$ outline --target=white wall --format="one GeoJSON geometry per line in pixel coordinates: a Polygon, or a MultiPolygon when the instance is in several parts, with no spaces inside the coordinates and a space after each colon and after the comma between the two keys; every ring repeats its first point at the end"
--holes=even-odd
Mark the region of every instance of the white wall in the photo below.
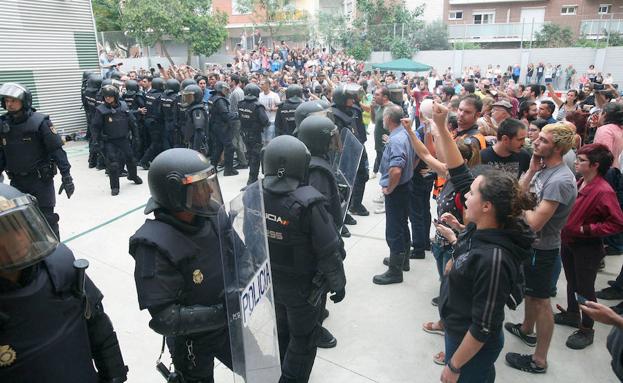
{"type": "Polygon", "coordinates": [[[439,20],[443,19],[443,0],[406,0],[406,5],[408,9],[413,10],[418,6],[423,4],[425,5],[424,12],[422,18],[428,23],[439,20]]]}

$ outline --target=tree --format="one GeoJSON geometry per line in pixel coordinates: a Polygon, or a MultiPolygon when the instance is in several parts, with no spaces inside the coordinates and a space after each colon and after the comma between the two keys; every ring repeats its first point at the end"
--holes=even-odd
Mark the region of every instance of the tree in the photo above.
{"type": "Polygon", "coordinates": [[[450,48],[450,45],[448,41],[448,33],[446,25],[440,21],[436,21],[427,25],[426,25],[416,38],[417,47],[421,50],[445,50],[450,48]]]}
{"type": "Polygon", "coordinates": [[[117,0],[92,0],[92,6],[96,24],[96,28],[98,32],[109,31],[118,31],[122,30],[120,2],[117,0]]]}
{"type": "Polygon", "coordinates": [[[541,31],[535,33],[534,41],[535,47],[546,48],[553,48],[568,47],[573,44],[573,33],[569,27],[563,27],[557,24],[545,24],[541,31]]]}
{"type": "Polygon", "coordinates": [[[342,40],[345,35],[346,37],[346,27],[347,23],[345,17],[340,13],[319,12],[316,16],[317,24],[312,22],[308,23],[310,30],[309,32],[310,36],[314,36],[325,46],[330,48],[336,45],[344,45],[342,40]]]}
{"type": "Polygon", "coordinates": [[[400,38],[396,38],[392,43],[390,49],[391,54],[393,59],[407,58],[411,59],[414,54],[417,50],[415,46],[412,42],[405,39],[400,38]]]}
{"type": "Polygon", "coordinates": [[[295,4],[291,3],[287,0],[238,0],[238,11],[242,13],[250,13],[253,24],[257,26],[261,24],[267,28],[272,41],[275,42],[275,35],[278,34],[285,25],[290,25],[296,22],[305,21],[306,17],[302,12],[296,11],[295,4]]]}
{"type": "Polygon", "coordinates": [[[175,65],[166,47],[165,41],[172,40],[184,43],[188,46],[188,53],[187,64],[190,64],[191,53],[208,56],[216,52],[228,36],[225,27],[227,20],[227,16],[220,12],[211,11],[211,1],[193,0],[169,0],[165,2],[149,0],[125,0],[122,12],[122,25],[129,35],[148,45],[160,44],[165,55],[171,64],[175,65]]]}

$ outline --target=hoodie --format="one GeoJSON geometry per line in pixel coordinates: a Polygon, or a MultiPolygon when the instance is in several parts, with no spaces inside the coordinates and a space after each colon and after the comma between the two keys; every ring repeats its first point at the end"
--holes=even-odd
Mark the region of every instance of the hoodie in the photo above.
{"type": "Polygon", "coordinates": [[[501,330],[504,319],[504,307],[508,301],[514,286],[522,281],[520,264],[529,257],[531,245],[536,236],[522,221],[516,229],[491,229],[477,230],[475,224],[470,223],[459,237],[454,252],[454,264],[441,286],[439,308],[440,315],[448,334],[461,340],[468,331],[480,342],[486,342],[491,335],[496,334],[501,330]]]}

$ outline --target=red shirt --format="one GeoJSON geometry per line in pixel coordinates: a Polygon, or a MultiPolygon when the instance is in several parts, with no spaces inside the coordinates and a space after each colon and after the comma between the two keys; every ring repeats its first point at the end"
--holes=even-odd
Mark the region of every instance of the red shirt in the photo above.
{"type": "Polygon", "coordinates": [[[413,91],[412,96],[415,100],[416,104],[416,111],[415,109],[416,116],[419,116],[419,110],[421,102],[427,97],[432,95],[428,90],[422,91],[419,90],[419,87],[417,90],[413,91]]]}
{"type": "Polygon", "coordinates": [[[584,181],[582,178],[578,182],[578,196],[561,234],[562,243],[571,243],[576,239],[591,239],[599,238],[623,232],[623,215],[618,200],[614,191],[606,180],[602,177],[598,175],[580,191],[580,188],[584,181]],[[583,227],[583,233],[580,232],[580,227],[583,227]]]}

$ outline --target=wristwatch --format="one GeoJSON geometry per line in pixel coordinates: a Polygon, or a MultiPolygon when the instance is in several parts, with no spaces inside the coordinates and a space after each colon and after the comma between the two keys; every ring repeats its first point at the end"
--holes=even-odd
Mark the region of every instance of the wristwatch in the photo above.
{"type": "Polygon", "coordinates": [[[456,374],[460,374],[461,372],[461,370],[460,369],[453,366],[451,360],[449,360],[447,364],[447,365],[451,372],[455,373],[456,374]]]}

